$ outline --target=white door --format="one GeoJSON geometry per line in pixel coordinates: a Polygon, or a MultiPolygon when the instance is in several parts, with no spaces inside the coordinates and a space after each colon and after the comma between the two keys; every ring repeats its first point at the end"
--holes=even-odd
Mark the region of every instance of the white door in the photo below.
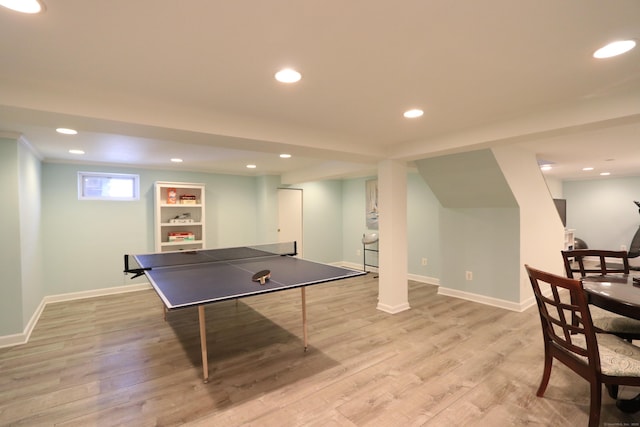
{"type": "Polygon", "coordinates": [[[278,214],[278,242],[287,242],[296,241],[298,255],[302,258],[303,250],[302,239],[303,235],[302,216],[302,189],[278,189],[278,196],[279,207],[278,214]]]}

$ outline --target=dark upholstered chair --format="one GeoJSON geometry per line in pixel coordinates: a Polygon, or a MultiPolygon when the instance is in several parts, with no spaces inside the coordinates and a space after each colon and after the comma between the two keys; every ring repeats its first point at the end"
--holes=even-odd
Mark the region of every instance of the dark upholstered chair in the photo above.
{"type": "Polygon", "coordinates": [[[589,427],[599,426],[603,384],[609,389],[623,385],[640,386],[640,348],[614,335],[597,333],[593,325],[588,303],[581,281],[560,276],[538,270],[525,265],[537,303],[542,329],[544,344],[544,369],[542,379],[536,394],[542,398],[549,382],[553,360],[558,360],[590,383],[590,396],[589,427]],[[577,319],[575,325],[571,319],[577,319]]]}
{"type": "MultiPolygon", "coordinates": [[[[629,274],[630,270],[628,255],[625,251],[618,251],[588,249],[580,250],[562,251],[566,275],[570,278],[594,275],[629,274]]],[[[611,333],[628,340],[640,340],[640,321],[616,314],[591,305],[591,315],[597,332],[611,333]]]]}

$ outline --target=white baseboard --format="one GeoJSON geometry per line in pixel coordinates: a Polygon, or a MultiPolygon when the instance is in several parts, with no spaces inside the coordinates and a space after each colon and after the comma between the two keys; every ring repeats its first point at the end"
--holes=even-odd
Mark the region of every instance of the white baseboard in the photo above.
{"type": "MultiPolygon", "coordinates": [[[[440,279],[431,277],[413,274],[408,274],[408,280],[439,286],[440,284],[440,279]]],[[[364,265],[344,261],[340,262],[332,263],[332,265],[344,267],[362,271],[364,265]]],[[[367,266],[367,271],[374,273],[379,273],[379,269],[376,267],[367,266]]]]}
{"type": "MultiPolygon", "coordinates": [[[[340,261],[338,262],[330,263],[330,265],[334,265],[335,266],[349,268],[355,270],[363,271],[363,265],[361,264],[350,262],[344,261],[340,261]]],[[[367,271],[373,271],[368,268],[367,271]]]]}
{"type": "Polygon", "coordinates": [[[28,337],[23,333],[19,334],[7,335],[0,337],[0,348],[9,347],[24,344],[28,341],[28,337]]]}
{"type": "Polygon", "coordinates": [[[439,287],[438,294],[446,296],[453,297],[483,304],[496,307],[518,312],[522,312],[531,306],[535,304],[535,298],[532,297],[524,301],[519,303],[486,296],[448,288],[443,287],[439,287]]]}
{"type": "Polygon", "coordinates": [[[391,314],[396,314],[410,309],[410,306],[408,302],[407,303],[403,303],[395,306],[391,306],[386,304],[378,303],[376,308],[381,311],[391,314]]]}
{"type": "Polygon", "coordinates": [[[150,283],[146,282],[144,283],[134,284],[130,285],[114,287],[91,290],[69,293],[47,296],[45,296],[43,300],[45,304],[59,302],[103,296],[149,289],[151,288],[150,283]]]}
{"type": "MultiPolygon", "coordinates": [[[[509,301],[467,292],[461,291],[455,289],[445,288],[440,285],[440,279],[432,277],[413,274],[408,274],[408,280],[438,286],[438,294],[467,300],[513,311],[521,312],[536,304],[535,299],[533,296],[520,303],[516,303],[509,301]]],[[[390,307],[378,305],[377,309],[394,314],[408,309],[410,307],[390,307]]],[[[350,268],[362,270],[362,265],[353,263],[342,262],[334,264],[350,268]]],[[[378,269],[369,267],[370,271],[378,273],[378,269]]]]}
{"type": "Polygon", "coordinates": [[[22,333],[3,336],[0,336],[0,348],[13,346],[27,343],[34,328],[47,304],[102,296],[142,290],[150,289],[151,285],[147,282],[138,284],[84,291],[46,296],[42,300],[31,317],[22,333]]]}
{"type": "Polygon", "coordinates": [[[414,281],[433,285],[440,286],[440,279],[427,276],[425,276],[412,274],[408,274],[408,279],[414,281]]]}
{"type": "MultiPolygon", "coordinates": [[[[27,324],[23,333],[0,336],[0,348],[13,346],[27,343],[34,328],[47,304],[109,295],[149,289],[152,287],[148,282],[130,285],[46,296],[42,300],[27,324]]],[[[520,303],[513,302],[462,291],[441,287],[439,279],[421,275],[409,274],[408,280],[439,286],[438,294],[467,300],[519,312],[523,311],[535,304],[535,300],[533,296],[520,303]]],[[[378,304],[378,309],[388,313],[395,314],[410,309],[409,304],[394,307],[378,304]]],[[[338,262],[331,264],[362,271],[362,265],[348,262],[338,262]]],[[[378,269],[374,267],[368,267],[367,271],[377,273],[378,269]]]]}

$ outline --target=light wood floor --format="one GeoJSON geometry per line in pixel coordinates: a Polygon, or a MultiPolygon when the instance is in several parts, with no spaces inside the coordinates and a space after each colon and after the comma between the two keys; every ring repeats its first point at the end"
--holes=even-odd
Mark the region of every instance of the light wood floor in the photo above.
{"type": "MultiPolygon", "coordinates": [[[[542,371],[542,347],[539,320],[534,306],[522,314],[437,295],[437,287],[410,281],[410,310],[393,316],[376,310],[377,280],[370,275],[307,288],[310,349],[303,353],[299,289],[207,306],[210,382],[203,384],[199,347],[197,309],[174,310],[163,322],[161,303],[152,290],[47,305],[28,344],[0,350],[0,425],[127,426],[181,425],[208,426],[522,426],[586,426],[589,397],[587,383],[558,363],[554,368],[545,398],[534,396],[542,371]]],[[[604,425],[639,425],[640,415],[623,415],[605,392],[602,408],[604,425]]]]}

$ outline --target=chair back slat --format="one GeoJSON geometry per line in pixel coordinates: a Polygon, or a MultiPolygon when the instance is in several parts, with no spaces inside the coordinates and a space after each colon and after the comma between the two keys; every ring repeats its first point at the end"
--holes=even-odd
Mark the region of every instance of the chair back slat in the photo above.
{"type": "Polygon", "coordinates": [[[578,249],[572,250],[562,251],[566,275],[570,278],[574,278],[574,273],[579,273],[579,277],[583,277],[595,274],[603,275],[614,274],[629,274],[630,270],[628,255],[626,251],[599,250],[595,249],[578,249]],[[588,263],[589,260],[593,261],[593,266],[588,263]]]}
{"type": "Polygon", "coordinates": [[[586,297],[581,281],[556,275],[538,270],[525,265],[528,273],[538,307],[545,342],[558,348],[573,356],[577,361],[600,370],[600,362],[595,333],[586,297]],[[542,292],[542,286],[550,288],[550,292],[542,292]]]}

